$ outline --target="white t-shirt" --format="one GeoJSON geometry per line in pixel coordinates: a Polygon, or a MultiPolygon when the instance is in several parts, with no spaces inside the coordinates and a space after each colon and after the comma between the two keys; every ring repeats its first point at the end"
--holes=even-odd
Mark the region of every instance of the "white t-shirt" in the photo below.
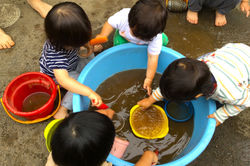
{"type": "Polygon", "coordinates": [[[114,28],[119,30],[119,34],[127,40],[132,43],[139,44],[137,45],[142,45],[147,44],[148,46],[148,53],[152,54],[153,55],[159,55],[161,51],[162,45],[162,33],[157,34],[151,41],[146,41],[139,39],[135,37],[130,33],[130,29],[128,19],[128,15],[130,11],[130,8],[125,8],[121,10],[113,15],[108,19],[108,23],[114,28]]]}

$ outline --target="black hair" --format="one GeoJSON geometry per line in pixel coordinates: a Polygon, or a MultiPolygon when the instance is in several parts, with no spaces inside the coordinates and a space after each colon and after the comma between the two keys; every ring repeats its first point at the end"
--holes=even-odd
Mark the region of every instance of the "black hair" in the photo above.
{"type": "Polygon", "coordinates": [[[197,95],[202,93],[206,97],[210,96],[214,88],[213,87],[212,74],[210,71],[208,67],[205,63],[195,59],[187,58],[181,58],[183,59],[178,59],[172,62],[165,70],[160,80],[160,90],[164,98],[168,100],[182,101],[189,100],[194,100],[197,95]]]}
{"type": "Polygon", "coordinates": [[[66,47],[67,46],[75,48],[80,48],[78,47],[82,46],[88,42],[91,38],[92,31],[90,22],[87,15],[81,7],[75,3],[71,2],[65,2],[57,4],[48,12],[48,13],[45,19],[45,29],[47,37],[52,44],[57,48],[55,49],[61,49],[66,47]]]}
{"type": "Polygon", "coordinates": [[[115,135],[115,131],[114,126],[111,120],[106,116],[95,111],[84,111],[80,112],[71,114],[68,118],[64,119],[55,131],[51,141],[52,155],[54,162],[60,166],[100,166],[106,159],[112,147],[115,135]]]}
{"type": "Polygon", "coordinates": [[[152,40],[154,36],[158,34],[163,32],[165,28],[168,15],[168,12],[166,6],[166,2],[163,0],[140,0],[135,3],[135,4],[131,9],[128,17],[129,25],[132,31],[134,36],[142,40],[148,41],[152,40]]]}

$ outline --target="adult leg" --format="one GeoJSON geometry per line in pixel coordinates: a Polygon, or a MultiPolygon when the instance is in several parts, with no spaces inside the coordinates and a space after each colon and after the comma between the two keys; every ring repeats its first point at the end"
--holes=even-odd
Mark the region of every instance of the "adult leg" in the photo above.
{"type": "Polygon", "coordinates": [[[48,13],[52,7],[52,6],[46,3],[41,0],[27,0],[27,1],[33,9],[37,11],[41,16],[41,17],[45,18],[48,13]]]}
{"type": "Polygon", "coordinates": [[[202,8],[202,7],[205,2],[205,0],[189,0],[188,3],[188,9],[186,18],[188,22],[190,22],[192,24],[198,24],[198,13],[202,8]]]}
{"type": "Polygon", "coordinates": [[[8,35],[0,28],[0,50],[3,49],[11,48],[15,44],[11,37],[8,35]]]}

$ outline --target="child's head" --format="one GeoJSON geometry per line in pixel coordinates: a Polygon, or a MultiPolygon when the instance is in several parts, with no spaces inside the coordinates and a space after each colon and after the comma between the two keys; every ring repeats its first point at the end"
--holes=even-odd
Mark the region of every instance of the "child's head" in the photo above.
{"type": "Polygon", "coordinates": [[[203,95],[207,97],[212,94],[213,88],[213,84],[212,77],[213,77],[208,67],[205,63],[195,59],[187,58],[181,58],[183,59],[178,59],[171,63],[166,69],[161,77],[160,82],[160,89],[163,96],[165,98],[168,100],[179,100],[177,101],[190,100],[194,99],[199,95],[203,95]]]}
{"type": "Polygon", "coordinates": [[[46,34],[51,43],[59,49],[67,47],[70,47],[77,48],[84,45],[85,44],[91,39],[91,32],[92,34],[91,24],[88,18],[88,17],[84,11],[80,6],[75,3],[71,2],[64,2],[56,5],[50,10],[45,19],[45,28],[46,34]]]}
{"type": "Polygon", "coordinates": [[[57,128],[52,138],[51,142],[52,156],[55,163],[61,166],[100,166],[106,159],[112,147],[115,135],[115,130],[112,121],[106,116],[97,112],[93,111],[84,111],[72,114],[61,122],[57,128]]]}
{"type": "Polygon", "coordinates": [[[168,14],[167,12],[166,3],[164,0],[138,0],[135,5],[131,8],[128,19],[129,21],[129,25],[131,29],[134,36],[140,39],[147,41],[149,41],[158,34],[163,32],[165,28],[168,14]]]}

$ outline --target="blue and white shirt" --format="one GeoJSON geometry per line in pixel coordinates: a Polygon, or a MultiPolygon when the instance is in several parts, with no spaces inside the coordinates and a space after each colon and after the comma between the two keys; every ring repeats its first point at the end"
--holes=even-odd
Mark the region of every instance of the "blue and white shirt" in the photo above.
{"type": "Polygon", "coordinates": [[[40,65],[40,71],[43,73],[48,75],[54,79],[55,78],[53,70],[56,69],[64,69],[68,71],[68,72],[73,71],[75,70],[79,61],[78,51],[80,50],[76,49],[66,50],[64,49],[56,50],[54,46],[48,41],[46,41],[43,47],[42,55],[41,56],[39,61],[40,65]]]}
{"type": "MultiPolygon", "coordinates": [[[[235,116],[245,109],[250,107],[250,47],[244,44],[238,43],[230,43],[215,51],[211,53],[207,54],[199,59],[207,64],[211,72],[215,78],[217,83],[217,87],[214,93],[210,98],[220,102],[223,106],[217,109],[214,114],[217,120],[222,123],[231,116],[235,116]]],[[[159,88],[158,88],[153,92],[152,97],[157,101],[164,99],[159,88]]]]}

